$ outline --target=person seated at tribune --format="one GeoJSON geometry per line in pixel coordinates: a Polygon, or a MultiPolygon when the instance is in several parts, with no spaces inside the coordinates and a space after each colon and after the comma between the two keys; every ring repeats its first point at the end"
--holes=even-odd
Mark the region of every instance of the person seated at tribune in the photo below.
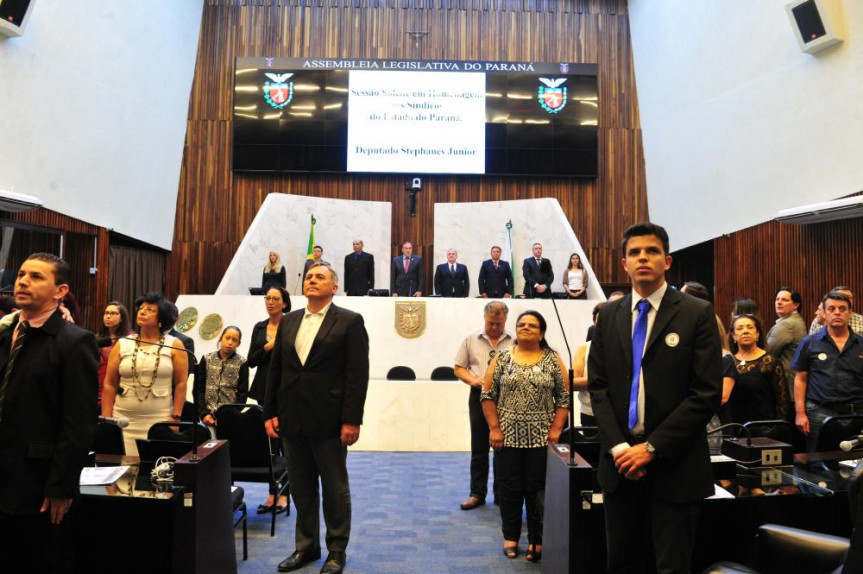
{"type": "Polygon", "coordinates": [[[313,264],[324,263],[322,264],[330,265],[330,263],[322,260],[322,256],[323,250],[321,246],[315,245],[313,249],[313,259],[309,259],[307,258],[304,264],[304,269],[303,273],[304,275],[313,264]]]}
{"type": "Polygon", "coordinates": [[[264,268],[262,277],[261,288],[266,290],[273,286],[278,286],[286,289],[286,274],[284,266],[280,266],[280,260],[279,256],[276,252],[271,251],[268,257],[268,261],[264,268]]]}
{"type": "Polygon", "coordinates": [[[467,266],[456,262],[458,255],[455,249],[451,248],[447,250],[447,262],[437,266],[434,277],[434,285],[435,293],[443,297],[467,297],[469,293],[469,276],[467,266]]]}
{"type": "Polygon", "coordinates": [[[492,246],[491,251],[491,259],[483,261],[479,274],[478,284],[480,296],[484,298],[508,298],[512,297],[514,290],[512,271],[508,262],[500,259],[502,250],[499,246],[492,246]]]}
{"type": "Polygon", "coordinates": [[[397,256],[393,258],[391,270],[390,292],[393,297],[406,296],[421,297],[424,288],[425,272],[421,257],[412,254],[412,243],[404,242],[402,246],[402,256],[397,256]]]}
{"type": "Polygon", "coordinates": [[[542,257],[542,245],[538,242],[533,244],[532,248],[533,252],[533,257],[526,258],[523,263],[523,275],[525,280],[524,295],[530,298],[552,298],[552,283],[554,279],[554,275],[551,263],[548,259],[542,257]]]}

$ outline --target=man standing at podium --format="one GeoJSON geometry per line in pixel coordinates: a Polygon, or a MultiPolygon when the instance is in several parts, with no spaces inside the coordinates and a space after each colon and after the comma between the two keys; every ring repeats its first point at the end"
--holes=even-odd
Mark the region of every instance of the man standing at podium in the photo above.
{"type": "Polygon", "coordinates": [[[374,289],[374,258],[372,254],[363,251],[364,245],[363,240],[355,239],[352,244],[353,248],[353,252],[347,255],[344,262],[344,290],[346,295],[351,296],[364,296],[368,294],[369,290],[374,289]]]}
{"type": "Polygon", "coordinates": [[[67,263],[52,254],[38,253],[29,257],[20,267],[15,284],[15,300],[21,314],[8,317],[0,330],[0,550],[6,564],[15,564],[15,556],[33,572],[72,572],[72,516],[67,516],[78,488],[80,474],[92,445],[97,423],[97,386],[98,352],[94,335],[64,319],[57,307],[67,292],[71,272],[67,263]]]}
{"type": "Polygon", "coordinates": [[[297,511],[295,552],[278,565],[279,572],[293,571],[321,557],[319,521],[320,503],[317,481],[321,483],[328,555],[320,574],[338,574],[344,569],[351,526],[351,499],[346,463],[347,447],[358,441],[369,377],[369,343],[362,316],[331,303],[338,288],[338,276],[327,264],[317,263],[309,267],[304,280],[304,292],[308,300],[307,307],[282,317],[278,328],[268,374],[264,413],[267,432],[273,439],[281,436],[285,449],[292,497],[297,511]]]}
{"type": "Polygon", "coordinates": [[[653,223],[639,223],[624,231],[622,264],[632,282],[633,293],[601,307],[589,357],[589,388],[594,415],[600,430],[602,455],[597,473],[604,499],[609,573],[643,573],[649,546],[653,542],[657,572],[689,573],[701,500],[715,492],[705,427],[719,407],[722,387],[721,348],[713,308],[708,302],[681,294],[667,285],[665,275],[671,264],[667,232],[653,223]]]}
{"type": "Polygon", "coordinates": [[[434,277],[434,285],[435,293],[443,297],[459,297],[463,298],[468,296],[470,288],[468,270],[466,266],[457,262],[458,253],[455,249],[451,248],[447,250],[447,262],[437,266],[434,277]]]}
{"type": "Polygon", "coordinates": [[[412,243],[404,242],[402,246],[402,256],[397,256],[393,258],[391,269],[391,281],[390,290],[392,296],[421,297],[424,289],[425,273],[424,266],[421,257],[412,254],[412,243]]]}

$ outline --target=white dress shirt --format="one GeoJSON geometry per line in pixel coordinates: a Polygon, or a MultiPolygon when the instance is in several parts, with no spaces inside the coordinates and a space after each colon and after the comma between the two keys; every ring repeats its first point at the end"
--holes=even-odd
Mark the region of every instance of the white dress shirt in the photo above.
{"type": "Polygon", "coordinates": [[[295,340],[295,347],[301,363],[304,365],[307,359],[313,343],[327,312],[333,303],[329,302],[323,309],[315,313],[311,312],[307,307],[304,311],[305,313],[297,332],[295,340]]]}

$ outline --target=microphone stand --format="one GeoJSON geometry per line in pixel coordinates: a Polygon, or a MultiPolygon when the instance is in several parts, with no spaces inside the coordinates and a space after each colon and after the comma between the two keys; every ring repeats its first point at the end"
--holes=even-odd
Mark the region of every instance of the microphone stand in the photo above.
{"type": "Polygon", "coordinates": [[[552,303],[567,350],[567,354],[569,363],[569,367],[568,371],[569,379],[570,406],[568,418],[569,426],[569,462],[570,466],[577,466],[574,456],[574,445],[575,441],[574,436],[575,429],[574,422],[574,405],[572,387],[572,383],[574,376],[574,372],[572,360],[572,354],[559,312],[555,299],[551,298],[552,303]]]}
{"type": "MultiPolygon", "coordinates": [[[[198,455],[198,441],[199,425],[197,421],[193,423],[193,443],[192,456],[188,461],[195,462],[201,461],[198,455]]],[[[184,345],[179,349],[171,345],[155,342],[141,342],[147,344],[174,350],[181,350],[187,353],[192,360],[192,364],[196,364],[196,359],[194,353],[186,349],[184,345]]],[[[197,418],[197,401],[194,389],[194,384],[193,382],[192,402],[195,414],[197,418]]],[[[139,341],[139,339],[125,336],[117,338],[135,341],[139,341]]],[[[189,373],[187,369],[187,380],[189,373]]]]}

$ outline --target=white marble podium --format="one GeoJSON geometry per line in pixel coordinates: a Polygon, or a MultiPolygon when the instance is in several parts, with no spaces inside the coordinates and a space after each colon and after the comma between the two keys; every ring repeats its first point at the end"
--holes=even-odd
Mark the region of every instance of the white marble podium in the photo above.
{"type": "MultiPolygon", "coordinates": [[[[355,448],[360,450],[407,451],[469,451],[468,388],[461,382],[429,381],[432,370],[439,366],[453,366],[455,354],[461,342],[469,332],[483,325],[483,307],[489,300],[476,298],[458,299],[424,298],[417,299],[354,297],[336,296],[333,303],[363,314],[370,341],[370,382],[361,437],[355,448]],[[395,329],[396,301],[423,301],[426,306],[426,328],[421,336],[410,339],[400,336],[395,329]],[[410,366],[416,374],[418,381],[386,381],[387,370],[396,365],[410,366]]],[[[198,309],[199,323],[185,334],[194,339],[197,357],[217,349],[217,339],[204,341],[199,332],[200,321],[211,312],[221,314],[224,326],[236,325],[243,331],[243,340],[238,352],[247,357],[253,324],[266,318],[263,296],[242,295],[181,295],[176,302],[179,310],[192,306],[198,309]]],[[[549,322],[546,337],[550,345],[562,355],[568,366],[567,351],[551,300],[507,299],[510,310],[506,328],[513,329],[519,312],[529,309],[538,310],[549,322]]],[[[595,301],[575,301],[561,300],[556,303],[572,352],[584,341],[595,301]]],[[[305,297],[292,297],[292,309],[305,307],[305,297]]]]}

